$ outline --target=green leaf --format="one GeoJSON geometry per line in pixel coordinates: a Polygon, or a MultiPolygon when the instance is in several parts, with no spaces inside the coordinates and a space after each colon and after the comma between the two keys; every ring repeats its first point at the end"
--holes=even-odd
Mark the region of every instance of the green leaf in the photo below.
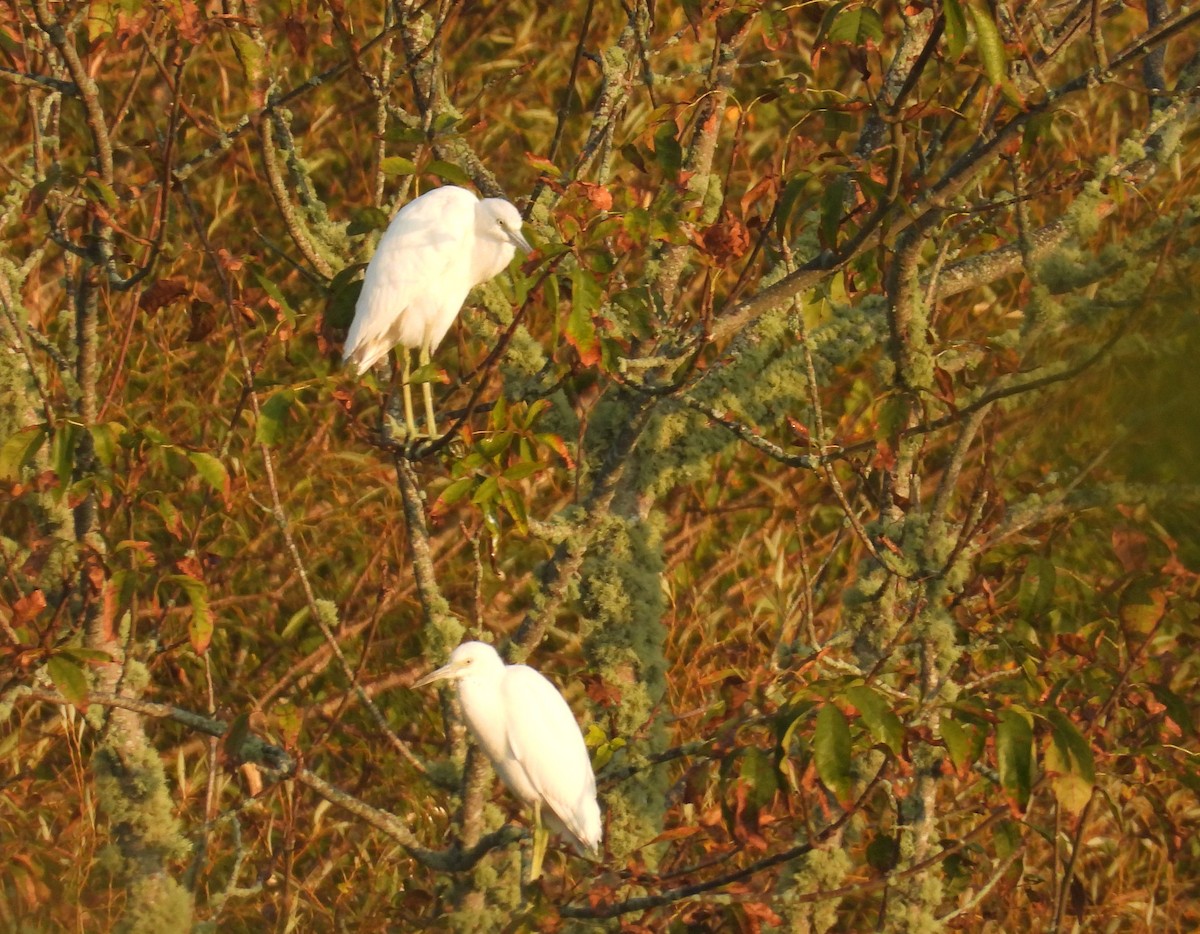
{"type": "Polygon", "coordinates": [[[1148,635],[1163,617],[1166,606],[1166,595],[1162,589],[1153,588],[1148,581],[1138,580],[1127,587],[1121,595],[1119,614],[1124,627],[1141,635],[1148,635]]]}
{"type": "Polygon", "coordinates": [[[458,166],[444,161],[436,160],[426,165],[425,172],[439,177],[455,185],[467,186],[471,183],[470,177],[458,166]]]}
{"type": "Polygon", "coordinates": [[[1028,561],[1019,588],[1017,602],[1021,615],[1028,620],[1034,620],[1043,615],[1052,603],[1056,579],[1056,569],[1052,562],[1040,556],[1032,556],[1028,561]]]}
{"type": "Polygon", "coordinates": [[[848,797],[851,781],[851,740],[848,722],[843,714],[833,703],[827,702],[822,707],[817,717],[813,740],[816,768],[821,781],[841,799],[848,797]]]}
{"type": "Polygon", "coordinates": [[[96,178],[88,178],[85,182],[84,187],[93,195],[95,199],[103,202],[109,210],[116,210],[119,205],[119,200],[114,190],[107,184],[96,178]]]}
{"type": "Polygon", "coordinates": [[[442,492],[431,508],[431,513],[440,514],[448,507],[461,499],[472,489],[476,482],[474,476],[467,476],[451,482],[442,492]]]}
{"type": "Polygon", "coordinates": [[[1194,723],[1190,709],[1182,698],[1165,686],[1156,684],[1151,684],[1150,688],[1157,700],[1165,706],[1167,715],[1187,734],[1193,734],[1195,730],[1194,723]]]}
{"type": "Polygon", "coordinates": [[[616,752],[626,745],[625,739],[616,736],[610,740],[602,729],[597,724],[591,723],[588,728],[585,738],[585,743],[589,749],[594,750],[592,757],[592,766],[594,771],[598,772],[610,762],[616,752]]]}
{"type": "Polygon", "coordinates": [[[810,177],[806,175],[790,179],[786,184],[779,198],[775,218],[776,233],[783,238],[786,234],[787,226],[793,212],[796,203],[807,187],[810,177]]]}
{"type": "Polygon", "coordinates": [[[32,461],[48,436],[46,425],[35,425],[21,430],[8,438],[0,448],[0,479],[16,481],[20,478],[21,470],[32,461]]]}
{"type": "Polygon", "coordinates": [[[740,758],[739,767],[739,776],[746,784],[749,790],[748,801],[753,807],[760,809],[770,804],[779,786],[777,773],[770,757],[757,747],[750,746],[740,758]]]}
{"type": "Polygon", "coordinates": [[[648,174],[648,169],[640,151],[631,143],[621,146],[621,153],[624,159],[644,174],[648,174]]]}
{"type": "Polygon", "coordinates": [[[996,847],[997,857],[1001,859],[1005,859],[1020,847],[1025,837],[1021,826],[1016,821],[1002,820],[996,824],[992,832],[992,837],[996,847]]]}
{"type": "Polygon", "coordinates": [[[500,490],[498,480],[494,477],[487,477],[479,486],[479,487],[472,496],[472,501],[476,506],[496,500],[499,496],[500,490]]]}
{"type": "Polygon", "coordinates": [[[412,147],[428,143],[428,136],[424,128],[419,125],[411,126],[399,123],[394,123],[389,126],[384,134],[384,139],[389,142],[400,143],[412,147]]]}
{"type": "Polygon", "coordinates": [[[868,7],[860,7],[842,11],[831,24],[827,34],[827,42],[845,42],[858,46],[863,46],[872,41],[877,44],[883,40],[883,23],[879,13],[868,7]]]}
{"type": "Polygon", "coordinates": [[[959,0],[943,0],[943,10],[945,18],[945,32],[948,56],[956,62],[961,58],[967,42],[967,29],[965,15],[959,0]]]}
{"type": "Polygon", "coordinates": [[[260,406],[258,422],[255,427],[255,441],[270,446],[276,445],[283,436],[288,413],[294,403],[294,393],[290,390],[282,390],[273,394],[260,406]]]}
{"type": "Polygon", "coordinates": [[[207,588],[201,580],[185,575],[172,575],[167,579],[179,586],[185,591],[192,608],[192,616],[189,626],[189,637],[193,648],[198,655],[207,651],[214,629],[213,618],[209,607],[207,588]]]}
{"type": "Polygon", "coordinates": [[[888,189],[886,185],[876,180],[867,172],[851,172],[850,177],[859,187],[866,198],[878,203],[885,201],[888,196],[888,189]]]}
{"type": "Polygon", "coordinates": [[[51,442],[51,463],[61,485],[64,489],[70,484],[74,463],[75,440],[76,428],[70,421],[58,426],[54,432],[51,442]]]}
{"type": "Polygon", "coordinates": [[[1016,804],[1023,809],[1028,801],[1032,786],[1033,774],[1033,734],[1028,715],[1019,707],[1000,711],[996,734],[996,748],[1001,785],[1016,804]]]}
{"type": "Polygon", "coordinates": [[[279,306],[288,324],[294,326],[296,322],[296,313],[276,283],[258,268],[252,267],[251,271],[260,286],[279,306]]]}
{"type": "Polygon", "coordinates": [[[822,244],[828,248],[836,247],[837,235],[844,216],[849,183],[845,176],[840,175],[827,183],[822,194],[820,204],[820,220],[819,231],[822,244]]]}
{"type": "Polygon", "coordinates": [[[496,399],[489,417],[489,424],[493,429],[498,430],[505,427],[508,423],[508,401],[502,393],[496,399]]]}
{"type": "Polygon", "coordinates": [[[1090,783],[1095,781],[1095,766],[1090,744],[1077,727],[1066,715],[1059,710],[1051,708],[1045,711],[1044,715],[1051,727],[1054,743],[1060,750],[1063,755],[1071,764],[1071,768],[1090,783]]]}
{"type": "Polygon", "coordinates": [[[414,385],[425,383],[439,383],[444,384],[449,383],[449,378],[443,368],[434,363],[428,363],[417,368],[410,373],[409,382],[414,385]]]}
{"type": "Polygon", "coordinates": [[[455,129],[462,118],[450,112],[444,112],[434,117],[431,123],[430,132],[431,136],[445,136],[450,134],[455,129]]]}
{"type": "Polygon", "coordinates": [[[528,524],[528,512],[523,498],[512,488],[501,488],[500,498],[505,510],[514,521],[519,532],[523,534],[527,532],[528,524]]]}
{"type": "Polygon", "coordinates": [[[86,703],[88,692],[88,679],[80,664],[63,654],[56,654],[47,661],[47,674],[60,693],[72,704],[79,706],[86,703]]]}
{"type": "MultiPolygon", "coordinates": [[[[351,214],[351,220],[347,227],[346,232],[348,236],[359,236],[377,230],[385,230],[389,223],[389,218],[386,212],[374,206],[369,206],[354,210],[351,214]]],[[[355,272],[361,267],[357,265],[352,265],[342,270],[334,279],[330,287],[330,292],[336,292],[339,286],[339,278],[348,271],[355,272]]]]}
{"type": "Polygon", "coordinates": [[[1085,738],[1067,716],[1060,711],[1052,708],[1043,713],[1051,729],[1051,741],[1045,752],[1045,766],[1048,772],[1053,773],[1051,783],[1056,797],[1061,805],[1073,814],[1079,814],[1090,799],[1095,781],[1094,762],[1090,746],[1085,738]]]}
{"type": "Polygon", "coordinates": [[[986,74],[994,86],[1002,85],[1007,79],[1007,64],[1004,44],[996,24],[990,12],[976,3],[971,3],[968,8],[976,32],[977,48],[986,74]]]}
{"type": "Polygon", "coordinates": [[[675,179],[681,170],[683,158],[682,149],[676,137],[676,127],[673,121],[668,120],[659,127],[655,134],[655,160],[663,171],[664,175],[669,179],[675,179]]]}
{"type": "Polygon", "coordinates": [[[511,446],[516,437],[515,433],[511,431],[499,431],[481,440],[478,445],[480,451],[490,460],[495,460],[497,456],[507,451],[511,446]]]}
{"type": "Polygon", "coordinates": [[[520,481],[534,474],[540,469],[541,465],[533,461],[521,461],[504,470],[502,476],[505,480],[512,481],[520,481]]]}
{"type": "Polygon", "coordinates": [[[380,164],[380,168],[385,175],[392,176],[401,176],[412,175],[417,172],[417,166],[412,160],[398,156],[391,156],[383,159],[380,164]]]}
{"type": "Polygon", "coordinates": [[[532,428],[537,419],[546,411],[551,408],[552,403],[543,397],[534,401],[527,406],[523,417],[520,421],[521,427],[528,429],[532,428]]]}
{"type": "Polygon", "coordinates": [[[953,765],[960,772],[974,762],[970,740],[966,731],[963,726],[944,712],[939,719],[939,731],[953,765]]]}
{"type": "Polygon", "coordinates": [[[187,456],[201,478],[217,493],[223,495],[227,492],[228,484],[228,475],[225,467],[217,457],[205,452],[189,452],[187,456]]]}
{"type": "Polygon", "coordinates": [[[113,466],[120,437],[125,432],[125,427],[117,422],[108,422],[103,424],[93,425],[89,430],[92,436],[94,453],[101,464],[109,468],[113,466]]]}
{"type": "Polygon", "coordinates": [[[61,650],[61,654],[68,656],[76,661],[83,662],[95,661],[97,662],[108,663],[113,661],[111,654],[106,651],[81,647],[65,647],[61,650]]]}
{"type": "Polygon", "coordinates": [[[875,740],[888,746],[898,757],[902,752],[904,728],[900,719],[891,709],[886,699],[876,691],[864,685],[857,685],[846,689],[845,698],[859,710],[862,720],[875,740]]]}
{"type": "Polygon", "coordinates": [[[121,4],[112,0],[93,0],[88,4],[86,20],[87,35],[89,43],[93,43],[97,40],[112,34],[117,29],[119,8],[121,4]]]}
{"type": "Polygon", "coordinates": [[[498,538],[502,532],[497,514],[493,504],[485,504],[481,509],[482,517],[486,528],[491,535],[498,538]]]}
{"type": "Polygon", "coordinates": [[[571,273],[572,291],[572,307],[564,332],[566,339],[576,350],[585,366],[594,365],[600,358],[599,345],[592,316],[593,312],[600,307],[601,287],[588,271],[577,266],[571,273]]]}
{"type": "Polygon", "coordinates": [[[545,157],[537,155],[531,152],[526,152],[526,163],[535,169],[556,178],[562,176],[562,170],[553,162],[549,159],[545,157]]]}
{"type": "Polygon", "coordinates": [[[358,276],[363,264],[355,264],[339,272],[330,285],[325,313],[325,322],[334,328],[348,329],[352,322],[356,306],[362,287],[362,280],[358,276]]]}
{"type": "Polygon", "coordinates": [[[236,762],[241,760],[243,746],[250,737],[249,712],[243,712],[236,716],[225,733],[223,747],[226,755],[236,762]]]}
{"type": "Polygon", "coordinates": [[[812,46],[814,53],[822,48],[828,40],[828,35],[833,24],[840,16],[843,10],[850,5],[850,0],[842,0],[827,8],[823,14],[812,46]]]}

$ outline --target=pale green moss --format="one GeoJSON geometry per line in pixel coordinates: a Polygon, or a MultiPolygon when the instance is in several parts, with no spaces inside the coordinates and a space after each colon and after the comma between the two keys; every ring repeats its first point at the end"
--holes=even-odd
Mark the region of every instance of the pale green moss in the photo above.
{"type": "MultiPolygon", "coordinates": [[[[662,652],[666,634],[662,619],[666,607],[661,585],[663,566],[660,535],[657,523],[614,517],[602,525],[582,565],[578,594],[581,611],[580,629],[589,666],[619,692],[620,703],[611,715],[615,734],[627,738],[639,735],[639,742],[628,745],[613,758],[616,764],[644,761],[646,755],[666,748],[667,736],[660,707],[666,688],[666,662],[662,652]]],[[[619,860],[661,833],[667,780],[664,770],[648,767],[603,797],[608,829],[608,848],[619,860]]],[[[658,854],[643,851],[650,865],[658,854]]]]}
{"type": "Polygon", "coordinates": [[[176,819],[160,757],[154,749],[139,741],[116,743],[125,730],[112,726],[113,739],[97,750],[93,760],[97,797],[112,826],[125,858],[140,866],[187,856],[192,846],[182,835],[176,819]]]}
{"type": "MultiPolygon", "coordinates": [[[[790,307],[781,307],[760,317],[749,336],[739,337],[728,350],[724,364],[709,371],[692,391],[694,398],[747,424],[774,426],[783,412],[810,419],[811,402],[808,390],[805,355],[796,338],[794,317],[790,307]]],[[[654,415],[635,454],[637,486],[644,496],[657,500],[682,483],[702,481],[711,469],[711,458],[731,446],[741,444],[732,433],[692,410],[680,408],[654,415]]],[[[837,306],[826,322],[809,333],[809,344],[819,382],[837,368],[860,358],[882,342],[887,327],[884,302],[874,295],[852,306],[837,306]]]]}
{"type": "Polygon", "coordinates": [[[779,912],[784,919],[789,931],[806,934],[825,934],[837,925],[840,899],[822,899],[812,902],[798,902],[797,896],[825,891],[843,886],[854,863],[845,850],[837,845],[814,850],[796,862],[795,872],[782,874],[777,889],[779,912]]]}
{"type": "Polygon", "coordinates": [[[937,918],[944,895],[944,885],[939,874],[933,871],[920,874],[916,879],[899,886],[893,898],[889,900],[886,912],[880,929],[891,934],[938,934],[947,929],[937,918]]]}
{"type": "MultiPolygon", "coordinates": [[[[514,917],[524,903],[521,887],[522,849],[515,845],[482,861],[471,871],[469,885],[464,885],[465,880],[448,880],[457,891],[447,902],[461,907],[444,915],[441,920],[446,930],[471,934],[475,932],[502,931],[512,928],[514,917]]],[[[547,860],[555,859],[552,852],[547,860]]]]}
{"type": "Polygon", "coordinates": [[[1061,294],[1087,287],[1118,270],[1125,259],[1109,250],[1096,254],[1085,252],[1076,246],[1065,245],[1044,256],[1037,267],[1037,277],[1044,291],[1035,293],[1032,297],[1033,302],[1050,302],[1049,294],[1061,294]]]}
{"type": "Polygon", "coordinates": [[[1170,122],[1159,131],[1158,142],[1155,154],[1159,162],[1165,162],[1176,154],[1180,146],[1186,125],[1185,121],[1176,120],[1170,122]]]}
{"type": "Polygon", "coordinates": [[[130,887],[128,909],[118,930],[127,934],[181,934],[190,930],[192,918],[192,898],[190,893],[176,881],[161,872],[149,876],[136,879],[130,887]]]}
{"type": "Polygon", "coordinates": [[[95,751],[92,764],[97,802],[109,823],[113,845],[104,849],[103,861],[116,876],[126,879],[130,892],[120,930],[139,934],[189,930],[191,919],[191,897],[184,888],[167,874],[170,862],[189,856],[191,848],[176,817],[161,759],[155,749],[147,743],[139,728],[130,729],[124,724],[125,711],[111,712],[106,741],[95,751]]]}
{"type": "Polygon", "coordinates": [[[957,642],[957,631],[954,619],[946,608],[944,601],[931,594],[931,599],[925,610],[919,613],[914,623],[915,628],[934,655],[934,663],[939,675],[939,682],[945,680],[945,676],[960,657],[961,650],[957,642]]]}
{"type": "Polygon", "coordinates": [[[331,630],[335,630],[340,626],[336,604],[329,600],[325,599],[318,599],[316,602],[316,608],[320,621],[331,630]]]}
{"type": "MultiPolygon", "coordinates": [[[[1101,184],[1098,180],[1094,179],[1086,184],[1067,210],[1064,216],[1071,228],[1081,240],[1095,235],[1099,230],[1101,220],[1099,208],[1104,198],[1101,184]]],[[[1101,178],[1107,173],[1107,169],[1099,168],[1098,173],[1101,178]]]]}
{"type": "Polygon", "coordinates": [[[151,684],[151,677],[148,667],[142,662],[135,659],[127,659],[123,671],[123,689],[128,693],[139,695],[151,684]]]}
{"type": "Polygon", "coordinates": [[[1139,162],[1145,159],[1147,154],[1144,146],[1138,140],[1131,138],[1127,138],[1121,144],[1118,151],[1118,157],[1121,162],[1127,165],[1139,162]]]}

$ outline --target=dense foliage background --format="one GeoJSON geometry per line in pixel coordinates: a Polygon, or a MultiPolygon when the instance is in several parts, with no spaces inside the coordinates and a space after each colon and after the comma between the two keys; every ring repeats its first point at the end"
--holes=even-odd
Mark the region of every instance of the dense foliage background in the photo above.
{"type": "Polygon", "coordinates": [[[1,7],[0,482],[0,926],[7,930],[584,930],[1188,930],[1200,926],[1196,731],[1200,420],[1197,145],[1200,14],[1174,2],[709,3],[425,3],[10,0],[1,7]],[[355,382],[337,364],[363,264],[392,213],[419,192],[450,181],[520,203],[537,253],[476,293],[435,359],[446,444],[407,447],[395,432],[395,390],[382,375],[355,382]],[[584,725],[601,787],[607,849],[601,866],[562,852],[537,884],[522,884],[528,821],[466,741],[449,696],[406,689],[465,636],[488,638],[556,680],[584,725]]]}

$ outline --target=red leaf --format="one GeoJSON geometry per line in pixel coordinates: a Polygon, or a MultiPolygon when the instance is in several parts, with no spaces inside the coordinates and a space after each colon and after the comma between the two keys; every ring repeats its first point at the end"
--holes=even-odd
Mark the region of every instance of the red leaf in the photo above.
{"type": "Polygon", "coordinates": [[[746,226],[727,209],[722,212],[720,221],[707,229],[703,235],[704,248],[714,259],[723,265],[740,258],[750,249],[750,237],[746,226]]]}
{"type": "Polygon", "coordinates": [[[1139,531],[1128,528],[1120,528],[1113,531],[1111,535],[1112,548],[1123,569],[1127,573],[1141,569],[1145,564],[1148,552],[1149,540],[1147,535],[1139,531]]]}
{"type": "Polygon", "coordinates": [[[16,601],[13,605],[14,616],[11,622],[13,626],[20,626],[37,616],[48,605],[42,590],[38,589],[16,601]]]}
{"type": "Polygon", "coordinates": [[[137,306],[148,314],[153,314],[190,292],[188,283],[182,278],[159,279],[140,296],[137,306]]]}
{"type": "Polygon", "coordinates": [[[581,182],[579,184],[586,198],[597,210],[605,212],[610,211],[613,206],[613,195],[605,186],[593,183],[581,182]]]}

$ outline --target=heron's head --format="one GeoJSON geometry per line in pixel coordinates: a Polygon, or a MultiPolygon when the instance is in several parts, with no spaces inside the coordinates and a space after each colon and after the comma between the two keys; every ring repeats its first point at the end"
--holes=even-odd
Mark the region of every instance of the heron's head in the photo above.
{"type": "Polygon", "coordinates": [[[511,245],[527,254],[532,252],[532,247],[522,234],[522,219],[516,207],[506,200],[498,198],[489,198],[481,201],[479,207],[480,232],[485,237],[503,244],[511,245]]]}
{"type": "Polygon", "coordinates": [[[471,641],[459,645],[451,654],[447,664],[433,671],[414,683],[413,688],[421,687],[440,680],[449,680],[458,681],[462,679],[504,669],[503,663],[495,649],[486,643],[471,641]]]}

